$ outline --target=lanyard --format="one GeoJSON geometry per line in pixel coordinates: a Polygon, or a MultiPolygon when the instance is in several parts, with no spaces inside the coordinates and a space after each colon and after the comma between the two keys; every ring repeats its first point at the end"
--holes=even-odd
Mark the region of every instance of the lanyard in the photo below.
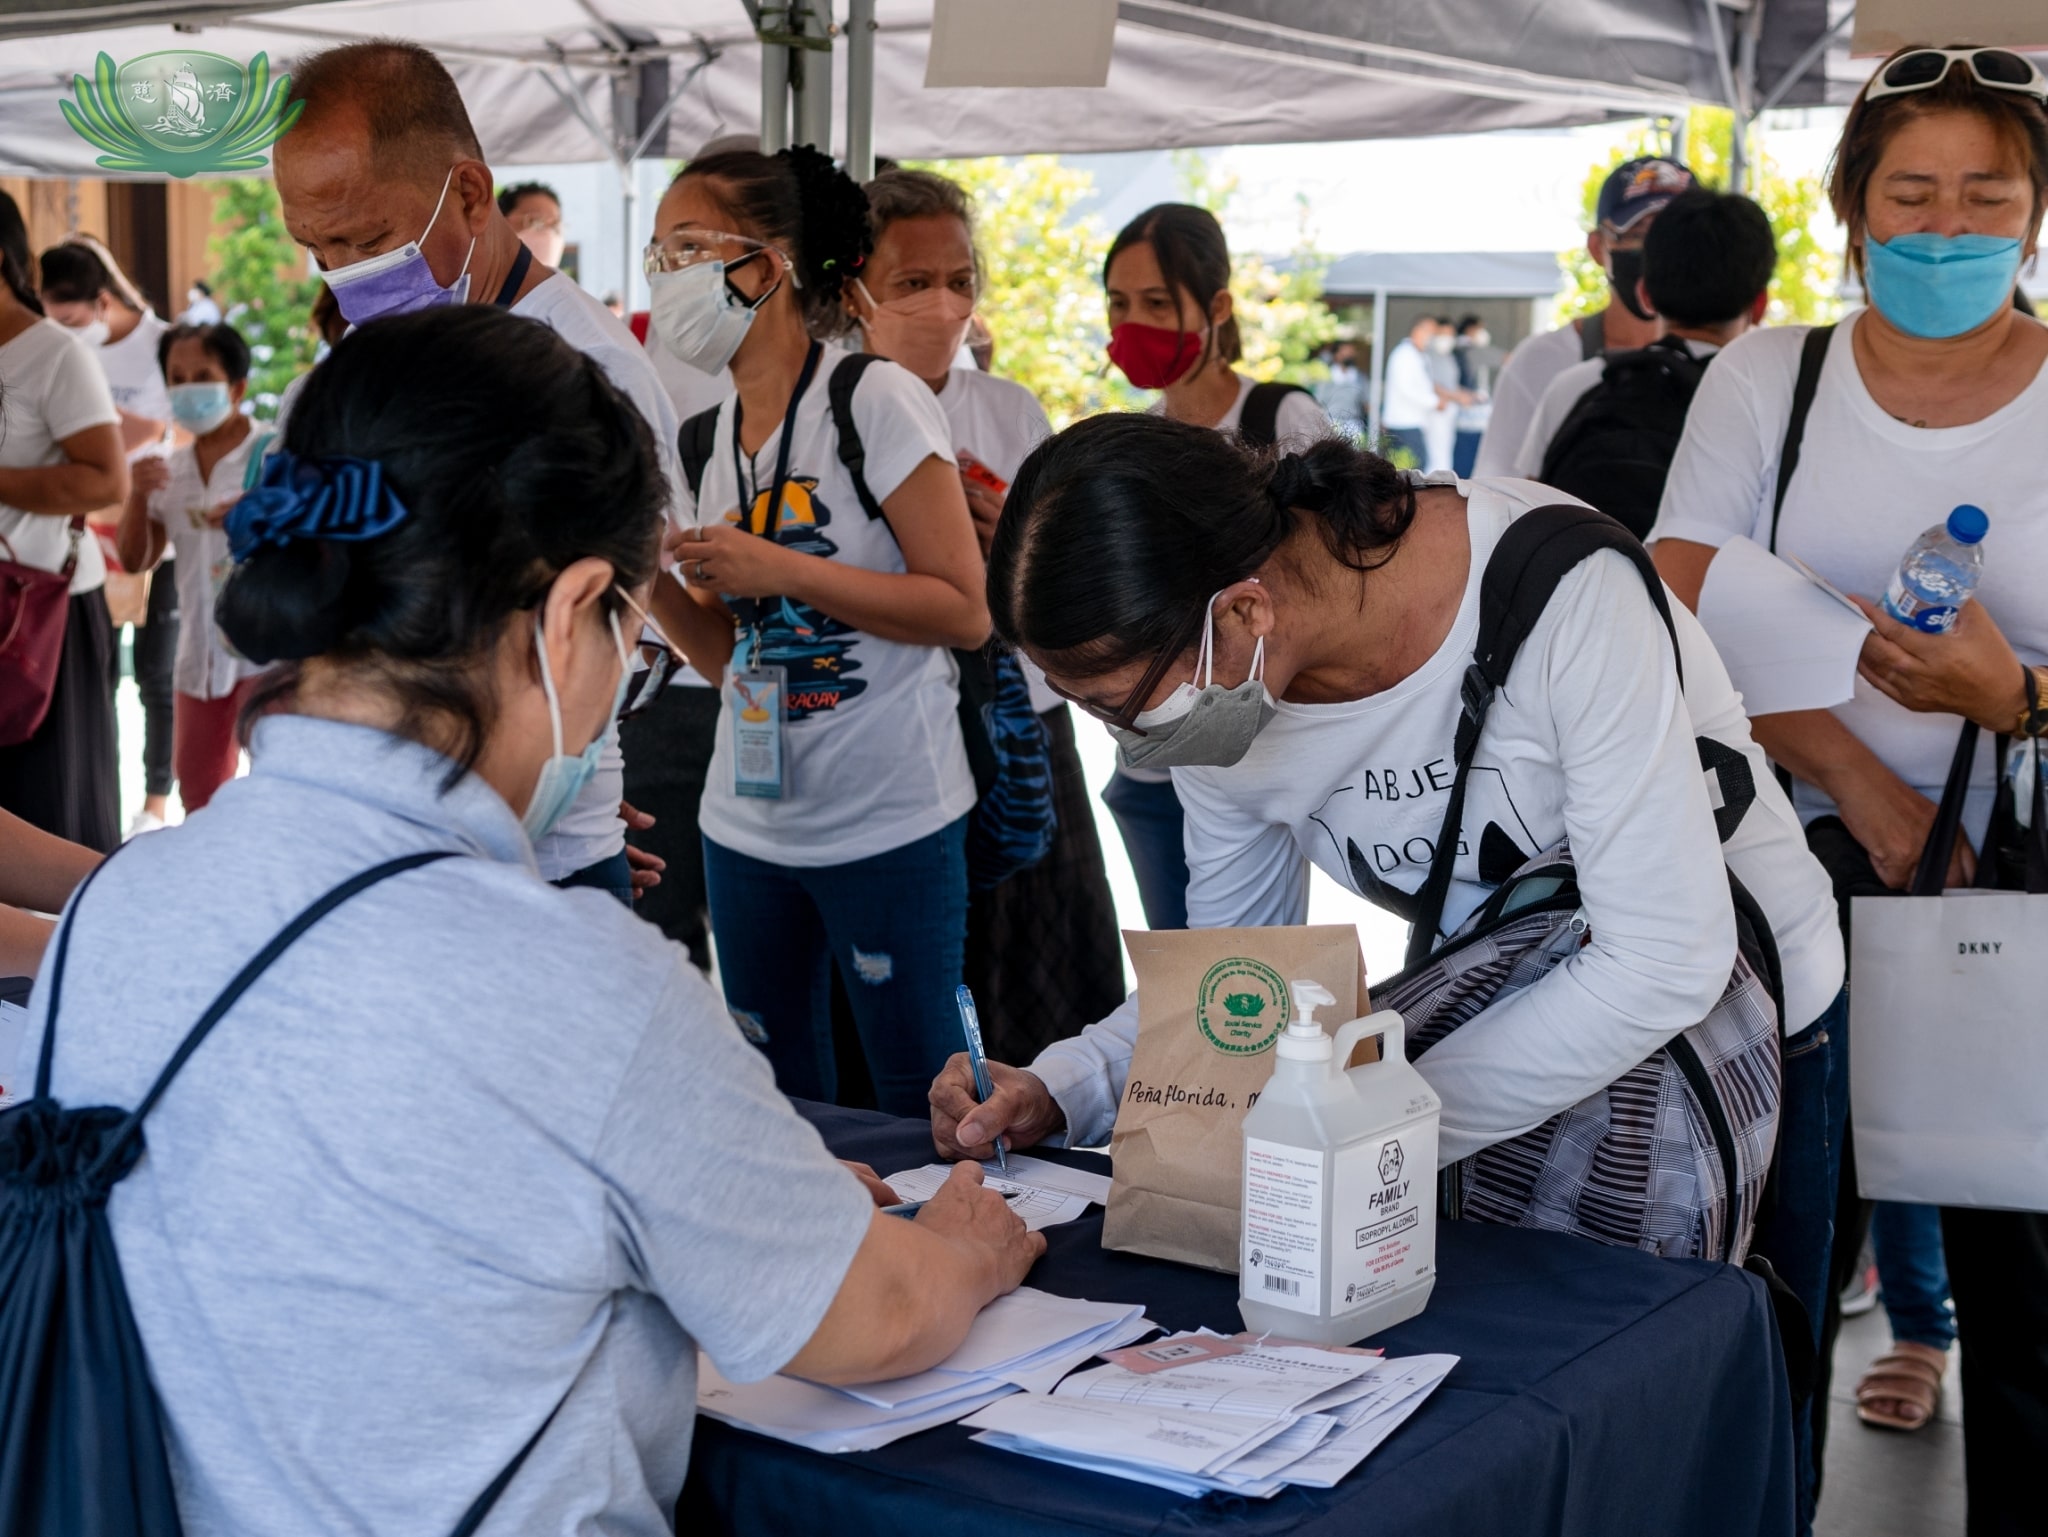
{"type": "MultiPolygon", "coordinates": [[[[774,541],[779,528],[783,488],[787,480],[798,406],[813,379],[823,351],[822,344],[812,341],[782,417],[774,475],[758,535],[774,541]]],[[[752,507],[759,498],[759,488],[743,470],[740,442],[744,404],[735,396],[734,403],[732,443],[736,493],[750,489],[752,493],[742,507],[741,528],[753,533],[752,507]]],[[[743,621],[755,628],[752,663],[760,664],[759,616],[770,599],[737,599],[735,608],[744,607],[743,621]]]]}
{"type": "Polygon", "coordinates": [[[508,308],[513,304],[520,285],[530,269],[533,259],[531,251],[522,243],[517,257],[493,302],[495,307],[508,308]]]}

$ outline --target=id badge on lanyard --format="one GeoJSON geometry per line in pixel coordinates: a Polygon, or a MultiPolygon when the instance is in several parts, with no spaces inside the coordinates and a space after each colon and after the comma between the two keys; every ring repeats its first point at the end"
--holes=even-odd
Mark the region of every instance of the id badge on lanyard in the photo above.
{"type": "Polygon", "coordinates": [[[732,719],[735,792],[740,797],[780,799],[785,795],[786,762],[783,747],[783,722],[787,669],[778,665],[759,665],[759,633],[756,629],[750,653],[756,665],[731,670],[727,703],[732,719]]]}

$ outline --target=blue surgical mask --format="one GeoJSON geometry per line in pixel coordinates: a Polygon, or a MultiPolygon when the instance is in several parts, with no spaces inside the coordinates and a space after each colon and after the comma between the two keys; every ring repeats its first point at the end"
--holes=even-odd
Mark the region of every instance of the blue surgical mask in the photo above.
{"type": "Polygon", "coordinates": [[[550,668],[540,617],[535,615],[535,636],[543,685],[549,709],[553,751],[540,770],[535,788],[520,821],[530,840],[537,843],[560,821],[598,770],[606,738],[625,699],[632,675],[616,615],[609,616],[612,634],[620,655],[621,675],[612,705],[602,728],[580,755],[569,755],[564,752],[560,701],[550,668]]]}
{"type": "Polygon", "coordinates": [[[172,417],[177,424],[197,436],[205,435],[223,424],[234,410],[230,386],[223,381],[202,381],[169,386],[168,393],[172,417]]]}
{"type": "Polygon", "coordinates": [[[444,288],[436,279],[418,243],[431,231],[441,212],[453,176],[451,167],[432,215],[419,238],[388,252],[319,274],[329,288],[344,319],[353,327],[387,315],[403,314],[466,300],[470,282],[467,269],[475,246],[473,237],[456,282],[444,288]]]}
{"type": "Polygon", "coordinates": [[[1930,340],[1962,335],[1986,322],[2002,307],[2010,304],[2022,254],[2022,242],[2016,238],[1976,234],[1945,236],[1928,231],[1896,235],[1890,242],[1865,241],[1866,282],[1871,303],[1889,322],[1907,334],[1930,340]]]}

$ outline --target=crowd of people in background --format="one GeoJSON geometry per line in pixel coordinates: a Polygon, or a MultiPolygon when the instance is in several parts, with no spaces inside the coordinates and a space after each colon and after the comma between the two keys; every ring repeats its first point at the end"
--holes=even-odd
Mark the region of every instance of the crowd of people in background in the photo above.
{"type": "MultiPolygon", "coordinates": [[[[0,555],[66,582],[44,712],[0,752],[0,901],[54,913],[78,885],[61,1019],[40,1011],[62,1100],[133,1105],[206,1003],[287,917],[339,880],[396,858],[455,853],[355,898],[279,962],[262,1038],[226,1026],[150,1120],[150,1153],[112,1209],[129,1290],[168,1417],[187,1520],[224,1531],[451,1521],[527,1443],[502,1507],[533,1531],[665,1520],[687,1464],[697,1347],[736,1379],[786,1368],[825,1382],[908,1374],[940,1360],[1041,1249],[967,1164],[913,1223],[882,1218],[886,1186],[827,1157],[790,1097],[926,1115],[950,1156],[1109,1136],[1138,1028],[1078,742],[1106,724],[1119,746],[1105,801],[1154,929],[1304,923],[1310,869],[1447,939],[1518,869],[1568,844],[1591,928],[1585,948],[1429,1056],[1447,1162],[1526,1133],[1602,1089],[1716,1007],[1739,960],[1735,876],[1780,962],[1773,1194],[1753,1241],[1790,1300],[1779,1317],[1820,1383],[1794,1410],[1802,1532],[1820,1498],[1832,1341],[1871,1239],[1896,1342],[1856,1390],[1866,1422],[1908,1432],[1930,1422],[1961,1334],[1972,1533],[2028,1529],[2033,1456],[2048,1450],[2048,1217],[1864,1204],[1847,1116],[1849,899],[1902,890],[1929,835],[1960,721],[1999,736],[2041,734],[2048,523],[2031,431],[2048,427],[2048,333],[2015,290],[2048,208],[2048,83],[1962,51],[1906,50],[1850,110],[1828,189],[1867,301],[1834,327],[1765,326],[1779,237],[1760,206],[1655,155],[1620,164],[1601,188],[1586,249],[1609,280],[1606,308],[1501,353],[1480,315],[1416,314],[1389,350],[1375,419],[1371,359],[1338,342],[1317,393],[1247,373],[1224,230],[1203,208],[1162,203],[1117,232],[1099,274],[1111,364],[1153,403],[1054,430],[1037,398],[996,371],[972,199],[940,174],[889,167],[862,186],[820,152],[720,140],[682,166],[647,230],[648,313],[624,318],[566,275],[562,202],[542,184],[496,185],[452,78],[424,49],[375,42],[301,59],[273,169],[286,225],[320,272],[324,354],[267,424],[249,414],[250,348],[202,282],[166,323],[95,240],[31,251],[18,209],[0,197],[0,555]],[[1853,702],[1750,717],[1696,608],[1714,555],[1736,536],[1796,553],[1847,593],[1876,594],[1900,550],[1963,490],[1998,509],[1998,555],[1952,636],[1924,637],[1875,613],[1853,702]],[[1481,839],[1439,834],[1489,557],[1531,511],[1577,500],[1627,529],[1568,575],[1522,645],[1476,750],[1499,801],[1481,839]],[[112,581],[154,574],[135,634],[145,800],[120,824],[112,581]],[[983,1101],[956,1051],[963,980],[988,1019],[994,1091],[983,1101]],[[286,1351],[291,1391],[345,1409],[310,1453],[279,1406],[286,1351]],[[1730,826],[1701,764],[1736,764],[1754,792],[1730,826]],[[232,1340],[185,1329],[189,1308],[237,1310],[232,1340]]],[[[1985,850],[2001,765],[1980,746],[1951,880],[1967,882],[1985,850]]],[[[0,907],[0,970],[35,971],[50,924],[0,907]]]]}

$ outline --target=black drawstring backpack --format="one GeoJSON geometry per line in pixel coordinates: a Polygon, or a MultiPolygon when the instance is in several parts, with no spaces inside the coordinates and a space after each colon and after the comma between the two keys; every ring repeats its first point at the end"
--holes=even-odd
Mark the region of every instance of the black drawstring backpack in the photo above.
{"type": "MultiPolygon", "coordinates": [[[[0,1532],[12,1537],[177,1537],[181,1530],[165,1449],[160,1409],[127,1294],[107,1214],[109,1194],[145,1155],[142,1122],[213,1027],[283,952],[334,908],[390,877],[451,856],[452,851],[432,851],[392,860],[350,878],[305,909],[244,966],[192,1028],[137,1108],[65,1108],[49,1095],[62,985],[72,930],[90,880],[80,889],[56,941],[47,1016],[33,1097],[0,1114],[0,1532]]],[[[547,1421],[462,1518],[455,1537],[473,1533],[545,1429],[547,1421]]]]}

